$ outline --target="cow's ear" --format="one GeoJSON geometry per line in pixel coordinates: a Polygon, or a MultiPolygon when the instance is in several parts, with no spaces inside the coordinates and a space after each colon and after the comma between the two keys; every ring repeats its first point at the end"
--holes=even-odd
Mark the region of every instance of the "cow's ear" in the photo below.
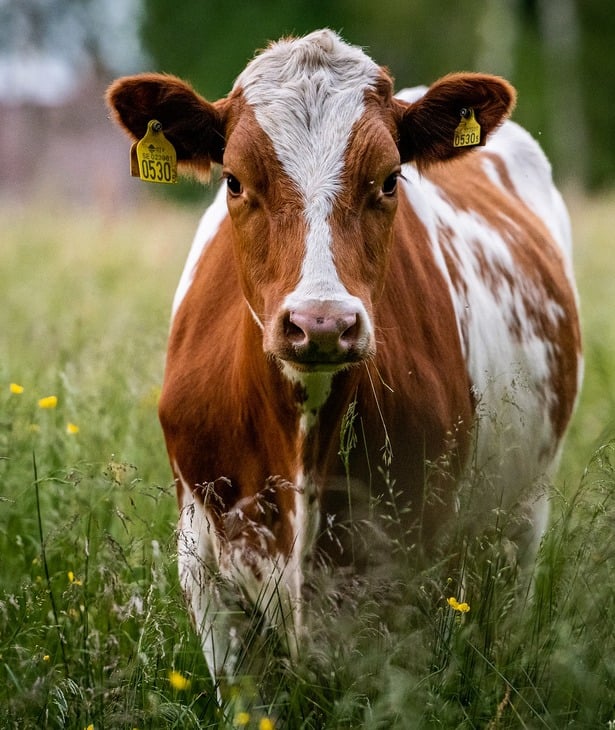
{"type": "Polygon", "coordinates": [[[161,123],[164,135],[175,147],[180,171],[193,171],[198,175],[207,178],[212,162],[221,163],[224,149],[228,101],[224,99],[212,104],[196,93],[189,84],[173,76],[160,74],[140,74],[118,79],[107,90],[106,99],[118,123],[136,140],[144,137],[149,122],[154,118],[161,123]]]}
{"type": "Polygon", "coordinates": [[[472,112],[480,127],[480,145],[484,144],[489,134],[503,122],[514,108],[516,93],[513,87],[505,80],[496,76],[473,73],[456,73],[444,77],[432,85],[420,99],[412,104],[394,99],[398,130],[398,144],[402,162],[415,162],[419,168],[424,168],[435,162],[448,160],[472,149],[477,144],[466,146],[455,146],[455,134],[462,120],[469,119],[472,112]]]}

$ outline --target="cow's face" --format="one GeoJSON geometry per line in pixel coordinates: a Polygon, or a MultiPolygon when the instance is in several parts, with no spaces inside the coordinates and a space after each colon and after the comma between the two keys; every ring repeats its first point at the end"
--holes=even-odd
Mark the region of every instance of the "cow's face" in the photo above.
{"type": "Polygon", "coordinates": [[[472,107],[482,127],[482,139],[508,113],[515,95],[507,83],[493,77],[471,74],[449,76],[434,85],[413,105],[393,99],[391,79],[360,50],[345,44],[330,31],[320,31],[304,38],[277,43],[256,58],[239,77],[230,96],[210,105],[184,83],[172,77],[149,75],[121,79],[110,88],[109,99],[121,122],[136,137],[142,136],[150,118],[159,119],[182,164],[207,170],[212,161],[222,165],[234,235],[235,255],[246,301],[263,335],[263,349],[294,371],[332,371],[369,357],[375,352],[374,313],[386,271],[397,203],[401,162],[413,161],[421,166],[449,159],[468,150],[452,146],[462,108],[472,107]]]}
{"type": "Polygon", "coordinates": [[[234,226],[237,255],[246,298],[262,330],[265,351],[299,370],[331,370],[368,357],[375,351],[372,305],[382,284],[396,204],[396,186],[401,160],[392,132],[391,111],[385,114],[366,98],[381,80],[390,98],[390,82],[366,55],[341,43],[334,35],[326,33],[315,38],[278,45],[255,60],[238,79],[234,91],[241,96],[243,108],[239,121],[229,135],[222,162],[228,190],[228,206],[234,226]]]}

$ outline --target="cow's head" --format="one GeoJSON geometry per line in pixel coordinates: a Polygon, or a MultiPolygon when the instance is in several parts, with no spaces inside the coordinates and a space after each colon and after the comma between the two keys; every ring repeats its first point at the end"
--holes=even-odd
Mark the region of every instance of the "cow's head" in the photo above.
{"type": "Polygon", "coordinates": [[[448,161],[472,148],[453,146],[454,135],[464,108],[472,108],[482,129],[482,141],[508,114],[514,102],[514,90],[500,78],[477,74],[452,74],[435,83],[413,104],[393,98],[391,77],[359,49],[346,44],[328,30],[273,44],[246,67],[228,97],[210,104],[184,82],[170,75],[146,74],[119,79],[109,89],[108,100],[119,121],[135,139],[143,137],[150,119],[160,120],[164,133],[176,148],[180,169],[208,174],[212,162],[222,165],[234,235],[236,256],[245,298],[262,332],[265,351],[297,371],[333,370],[372,356],[375,350],[373,311],[384,282],[398,198],[398,182],[402,163],[413,162],[420,168],[448,161]]]}

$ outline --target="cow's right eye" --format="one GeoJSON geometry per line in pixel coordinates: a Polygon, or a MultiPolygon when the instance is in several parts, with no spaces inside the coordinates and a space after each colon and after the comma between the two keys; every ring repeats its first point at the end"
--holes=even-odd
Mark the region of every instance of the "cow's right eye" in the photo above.
{"type": "Polygon", "coordinates": [[[237,178],[230,174],[226,174],[225,176],[227,183],[227,190],[231,196],[240,196],[243,192],[243,187],[237,178]]]}

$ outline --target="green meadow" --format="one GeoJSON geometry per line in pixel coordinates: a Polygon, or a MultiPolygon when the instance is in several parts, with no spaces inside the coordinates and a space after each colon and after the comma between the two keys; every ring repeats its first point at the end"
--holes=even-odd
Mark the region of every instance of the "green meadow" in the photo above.
{"type": "Polygon", "coordinates": [[[580,292],[586,353],[585,384],[552,492],[552,518],[536,562],[533,597],[515,588],[515,575],[496,536],[468,546],[465,600],[457,602],[444,574],[414,569],[411,547],[402,548],[387,577],[334,584],[326,574],[312,576],[315,587],[306,617],[308,636],[297,661],[276,657],[275,646],[265,641],[265,673],[255,677],[248,670],[220,707],[180,595],[175,560],[176,507],[174,489],[156,413],[172,297],[201,211],[150,200],[137,209],[105,213],[44,203],[2,208],[0,367],[0,728],[104,729],[187,728],[310,729],[375,728],[610,728],[615,726],[615,295],[615,197],[589,198],[571,195],[569,201],[575,233],[575,260],[580,292]]]}

